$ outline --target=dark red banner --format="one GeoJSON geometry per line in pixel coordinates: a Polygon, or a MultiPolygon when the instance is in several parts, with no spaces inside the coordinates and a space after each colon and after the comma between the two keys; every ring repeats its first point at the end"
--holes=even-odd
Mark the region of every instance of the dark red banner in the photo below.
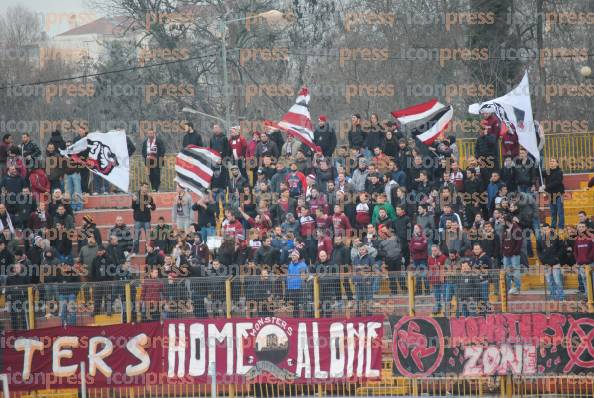
{"type": "Polygon", "coordinates": [[[229,319],[187,320],[95,327],[60,327],[21,332],[6,332],[2,357],[2,373],[8,374],[10,389],[23,390],[79,386],[81,382],[81,367],[85,367],[86,380],[88,387],[106,387],[182,383],[210,383],[214,372],[217,383],[243,383],[247,382],[272,383],[314,383],[360,381],[380,378],[382,359],[383,317],[374,317],[343,319],[304,319],[265,317],[253,319],[229,319]]]}
{"type": "Polygon", "coordinates": [[[469,377],[503,375],[565,375],[594,373],[594,314],[533,313],[511,314],[506,313],[454,318],[410,317],[393,317],[391,321],[393,332],[393,343],[394,375],[410,377],[435,377],[455,374],[469,377]]]}

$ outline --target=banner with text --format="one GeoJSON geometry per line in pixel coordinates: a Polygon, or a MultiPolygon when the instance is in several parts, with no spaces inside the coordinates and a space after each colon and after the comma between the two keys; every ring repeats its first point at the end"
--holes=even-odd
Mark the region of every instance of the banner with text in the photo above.
{"type": "Polygon", "coordinates": [[[382,359],[383,317],[372,317],[341,319],[304,319],[263,317],[252,319],[228,319],[186,320],[94,327],[59,327],[20,332],[6,332],[2,354],[1,372],[8,376],[10,388],[14,390],[28,390],[44,388],[75,387],[81,383],[81,363],[85,364],[87,386],[92,387],[107,387],[183,383],[210,383],[213,371],[218,383],[316,383],[370,380],[380,378],[382,359]]]}
{"type": "Polygon", "coordinates": [[[411,377],[423,377],[457,375],[470,377],[511,374],[516,375],[534,375],[553,374],[560,375],[594,373],[594,314],[560,314],[525,313],[521,314],[495,314],[454,318],[410,317],[391,317],[393,337],[392,353],[394,362],[393,374],[411,377]]]}

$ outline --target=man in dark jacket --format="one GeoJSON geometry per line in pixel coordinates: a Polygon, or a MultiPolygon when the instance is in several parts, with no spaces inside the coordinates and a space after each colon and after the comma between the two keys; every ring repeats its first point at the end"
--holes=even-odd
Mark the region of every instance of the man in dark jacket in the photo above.
{"type": "MultiPolygon", "coordinates": [[[[114,261],[107,253],[105,247],[99,245],[97,252],[97,254],[91,265],[90,278],[90,282],[103,282],[112,281],[116,269],[114,261]]],[[[103,283],[93,283],[93,312],[95,316],[100,313],[101,305],[104,299],[107,312],[107,316],[111,315],[112,305],[111,306],[112,288],[111,284],[103,283]]]]}
{"type": "Polygon", "coordinates": [[[10,303],[10,307],[11,328],[14,330],[27,330],[26,315],[27,287],[26,285],[30,283],[30,276],[28,275],[28,271],[22,261],[17,261],[9,270],[9,274],[6,281],[7,288],[6,293],[6,298],[10,303]]]}
{"type": "Polygon", "coordinates": [[[536,162],[531,158],[529,158],[526,149],[522,148],[520,150],[518,159],[516,159],[515,166],[516,173],[515,174],[515,179],[517,186],[518,191],[527,193],[536,186],[537,173],[537,169],[536,162]]]}
{"type": "Polygon", "coordinates": [[[318,119],[319,123],[317,127],[314,132],[314,143],[321,148],[324,156],[328,157],[332,156],[337,144],[337,140],[335,131],[332,126],[328,123],[326,115],[320,115],[318,119]]]}
{"type": "Polygon", "coordinates": [[[162,140],[156,136],[156,132],[150,129],[147,133],[147,137],[143,143],[142,148],[142,155],[145,160],[146,167],[148,168],[149,180],[154,191],[158,191],[160,186],[161,174],[161,166],[163,163],[163,158],[165,154],[165,146],[162,140]]]}
{"type": "Polygon", "coordinates": [[[123,221],[123,219],[121,216],[117,216],[115,220],[115,225],[110,229],[109,234],[111,236],[115,236],[122,251],[122,252],[131,251],[133,244],[133,240],[132,233],[128,227],[123,221]]]}
{"type": "Polygon", "coordinates": [[[549,224],[545,223],[542,226],[540,238],[537,242],[537,247],[539,260],[545,267],[545,276],[550,295],[553,300],[564,300],[563,281],[563,275],[560,263],[560,255],[564,249],[562,243],[552,229],[549,224]]]}
{"type": "Polygon", "coordinates": [[[410,217],[406,214],[405,205],[397,205],[396,208],[396,218],[393,224],[395,233],[400,240],[402,251],[402,256],[405,262],[405,266],[408,267],[410,260],[410,252],[408,242],[408,240],[411,235],[411,222],[410,217]]]}
{"type": "Polygon", "coordinates": [[[361,125],[361,117],[358,113],[351,116],[351,128],[348,134],[349,147],[359,149],[362,149],[365,143],[365,134],[362,130],[361,125]]]}
{"type": "Polygon", "coordinates": [[[148,241],[148,235],[151,229],[151,212],[157,208],[152,197],[149,193],[148,184],[145,182],[141,184],[141,189],[138,195],[132,198],[133,217],[135,224],[134,228],[135,230],[135,238],[133,246],[133,251],[138,254],[140,240],[141,230],[144,230],[145,237],[148,241]]]}
{"type": "Polygon", "coordinates": [[[228,140],[220,125],[215,123],[212,128],[213,134],[210,140],[210,148],[216,151],[220,154],[223,159],[229,159],[231,155],[231,151],[228,140]]]}
{"type": "Polygon", "coordinates": [[[485,185],[487,184],[493,171],[499,169],[499,162],[497,150],[497,139],[492,135],[487,133],[487,129],[481,130],[481,132],[475,144],[475,157],[479,163],[482,178],[485,185]]]}
{"type": "Polygon", "coordinates": [[[551,215],[551,226],[554,230],[558,227],[561,231],[565,227],[563,197],[564,192],[563,173],[559,166],[558,161],[552,157],[549,161],[549,169],[544,176],[545,186],[541,187],[549,196],[549,204],[551,215]]]}
{"type": "MultiPolygon", "coordinates": [[[[331,264],[335,267],[339,268],[341,274],[348,272],[351,261],[350,253],[349,248],[345,246],[344,242],[344,238],[340,235],[335,235],[334,240],[333,249],[331,259],[331,264]]],[[[353,296],[349,280],[348,278],[342,278],[341,282],[343,286],[348,301],[353,300],[353,296]]],[[[340,301],[341,297],[338,298],[340,301]]]]}
{"type": "Polygon", "coordinates": [[[36,143],[31,140],[30,134],[26,132],[22,134],[22,143],[20,148],[22,153],[22,157],[25,164],[28,170],[39,167],[40,165],[36,164],[42,153],[39,147],[36,143]]]}
{"type": "Polygon", "coordinates": [[[193,145],[197,146],[202,147],[204,146],[202,138],[199,133],[194,130],[193,122],[187,122],[184,126],[186,134],[184,135],[182,143],[182,149],[189,145],[193,145]]]}

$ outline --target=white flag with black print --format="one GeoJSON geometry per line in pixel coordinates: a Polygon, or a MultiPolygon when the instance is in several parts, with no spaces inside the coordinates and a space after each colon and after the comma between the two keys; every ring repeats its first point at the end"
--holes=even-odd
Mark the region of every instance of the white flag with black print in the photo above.
{"type": "Polygon", "coordinates": [[[188,145],[176,157],[175,169],[176,175],[175,180],[180,186],[193,192],[201,196],[206,196],[210,188],[214,167],[221,163],[222,159],[218,152],[209,148],[205,148],[192,145],[188,145]]]}
{"type": "Polygon", "coordinates": [[[540,154],[537,141],[530,96],[530,91],[528,74],[526,71],[520,83],[511,91],[505,95],[489,101],[470,105],[468,111],[472,114],[478,114],[485,111],[495,114],[507,128],[512,133],[517,134],[519,143],[536,159],[540,160],[540,154]]]}
{"type": "Polygon", "coordinates": [[[98,176],[106,180],[124,192],[128,192],[129,186],[130,172],[126,133],[122,130],[113,130],[105,133],[101,132],[90,133],[85,137],[80,139],[70,146],[59,152],[64,156],[69,158],[81,167],[85,167],[98,176]]]}

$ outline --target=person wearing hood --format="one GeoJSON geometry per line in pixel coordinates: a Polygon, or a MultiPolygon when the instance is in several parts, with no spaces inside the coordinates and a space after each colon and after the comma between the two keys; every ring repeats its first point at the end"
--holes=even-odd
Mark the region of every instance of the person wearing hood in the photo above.
{"type": "Polygon", "coordinates": [[[501,241],[501,246],[503,258],[503,268],[508,272],[507,281],[507,285],[512,286],[507,294],[518,294],[521,287],[521,262],[520,257],[523,241],[521,228],[515,221],[512,216],[508,214],[504,217],[505,229],[501,241]],[[513,278],[514,286],[510,285],[513,278]]]}
{"type": "Polygon", "coordinates": [[[413,263],[413,268],[416,275],[416,289],[415,294],[420,295],[424,292],[429,292],[429,286],[427,283],[428,253],[428,243],[422,225],[416,224],[413,228],[412,238],[410,240],[408,244],[413,263]]]}

